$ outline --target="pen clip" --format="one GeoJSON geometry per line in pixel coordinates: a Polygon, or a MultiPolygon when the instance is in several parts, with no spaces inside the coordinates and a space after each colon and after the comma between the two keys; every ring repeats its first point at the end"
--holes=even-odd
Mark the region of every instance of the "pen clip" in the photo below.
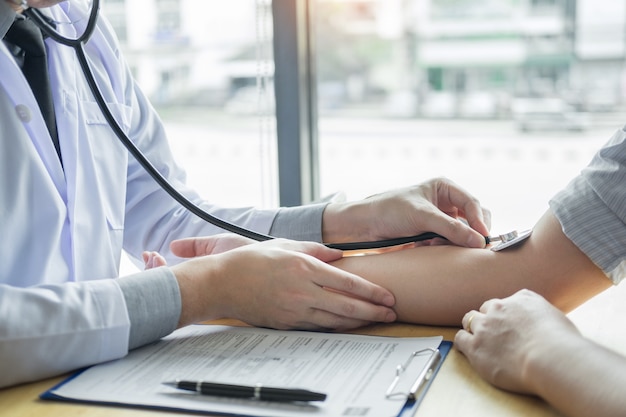
{"type": "Polygon", "coordinates": [[[419,397],[424,388],[433,377],[442,359],[439,349],[427,348],[412,353],[407,361],[403,364],[398,365],[396,368],[396,376],[386,391],[385,396],[387,399],[400,398],[414,400],[419,397]],[[411,387],[408,393],[398,391],[394,391],[400,380],[402,374],[407,370],[414,357],[425,353],[428,352],[432,352],[430,357],[411,387]]]}

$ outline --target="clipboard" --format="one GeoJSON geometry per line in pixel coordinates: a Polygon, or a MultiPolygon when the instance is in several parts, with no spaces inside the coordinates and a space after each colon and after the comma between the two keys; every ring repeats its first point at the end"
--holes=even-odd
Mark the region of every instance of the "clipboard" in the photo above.
{"type": "MultiPolygon", "coordinates": [[[[100,398],[96,396],[76,396],[63,389],[68,385],[84,386],[86,380],[82,377],[93,368],[99,369],[113,365],[122,359],[109,364],[103,364],[81,370],[40,395],[42,400],[50,400],[132,408],[142,408],[211,415],[266,416],[281,416],[316,415],[328,417],[342,417],[348,415],[371,417],[380,417],[380,412],[362,413],[363,409],[346,405],[340,412],[328,413],[323,410],[324,406],[309,405],[299,407],[281,404],[274,409],[266,403],[249,400],[250,407],[243,410],[230,411],[214,406],[203,408],[187,404],[147,401],[134,403],[115,397],[100,398]]],[[[410,417],[416,412],[452,346],[451,342],[441,340],[438,346],[413,351],[408,355],[404,353],[405,360],[396,361],[397,366],[392,380],[385,382],[387,391],[383,388],[384,396],[394,403],[398,410],[391,413],[401,417],[410,417]],[[406,371],[414,361],[419,362],[414,370],[406,371]],[[399,390],[398,386],[411,387],[407,390],[399,390]],[[416,369],[426,358],[425,366],[416,369]],[[415,370],[420,370],[416,376],[415,370]]],[[[403,342],[412,339],[433,339],[431,338],[398,338],[373,336],[331,334],[327,336],[333,341],[355,341],[354,343],[374,341],[378,338],[388,343],[399,341],[403,342]]],[[[282,337],[283,333],[287,337],[323,337],[318,333],[290,331],[284,332],[265,329],[255,331],[282,337]]],[[[254,329],[238,328],[234,332],[242,333],[254,332],[254,329]]],[[[392,369],[385,368],[383,374],[390,377],[392,369]]],[[[199,400],[203,400],[207,397],[195,397],[199,400]]],[[[358,381],[352,381],[351,384],[358,385],[358,381]]],[[[222,403],[229,400],[221,399],[222,403]]]]}

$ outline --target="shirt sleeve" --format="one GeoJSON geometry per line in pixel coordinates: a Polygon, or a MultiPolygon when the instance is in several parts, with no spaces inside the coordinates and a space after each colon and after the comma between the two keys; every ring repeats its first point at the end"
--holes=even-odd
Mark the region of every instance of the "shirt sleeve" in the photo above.
{"type": "Polygon", "coordinates": [[[169,334],[176,329],[180,316],[182,306],[180,292],[176,278],[168,267],[160,267],[117,279],[125,300],[130,322],[129,350],[136,348],[155,341],[169,334]]]}
{"type": "Polygon", "coordinates": [[[282,208],[277,214],[270,229],[270,234],[275,237],[289,238],[294,240],[322,242],[322,215],[328,203],[320,203],[303,206],[282,208]]]}
{"type": "Polygon", "coordinates": [[[626,270],[626,133],[623,128],[614,134],[609,141],[594,157],[588,166],[563,190],[550,201],[550,207],[560,222],[566,236],[598,266],[616,285],[624,278],[626,270]]]}
{"type": "Polygon", "coordinates": [[[0,375],[0,388],[41,379],[90,365],[120,358],[127,354],[129,322],[123,295],[115,279],[102,279],[93,281],[43,285],[23,288],[0,284],[0,362],[2,371],[0,375]]]}

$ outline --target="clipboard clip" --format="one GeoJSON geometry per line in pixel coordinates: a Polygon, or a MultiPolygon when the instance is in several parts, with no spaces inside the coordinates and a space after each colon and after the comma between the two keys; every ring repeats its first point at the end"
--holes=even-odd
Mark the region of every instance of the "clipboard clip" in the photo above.
{"type": "Polygon", "coordinates": [[[439,349],[427,348],[412,353],[404,364],[401,364],[396,367],[396,375],[387,390],[385,394],[386,399],[401,398],[407,400],[416,400],[428,383],[434,376],[437,369],[442,359],[439,349]],[[403,374],[408,368],[414,357],[428,353],[429,351],[431,355],[428,361],[410,388],[408,393],[395,390],[403,374]]]}

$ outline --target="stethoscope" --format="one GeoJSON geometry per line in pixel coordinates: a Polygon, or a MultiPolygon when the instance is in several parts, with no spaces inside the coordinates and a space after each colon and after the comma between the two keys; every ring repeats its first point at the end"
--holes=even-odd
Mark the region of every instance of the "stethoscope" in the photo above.
{"type": "MultiPolygon", "coordinates": [[[[166,192],[183,207],[206,222],[230,232],[258,241],[267,241],[275,237],[247,229],[213,216],[192,202],[175,188],[152,164],[123,131],[109,109],[98,87],[88,62],[84,48],[93,33],[97,22],[99,10],[99,0],[92,0],[92,5],[87,24],[83,34],[74,39],[63,36],[56,29],[53,23],[36,8],[29,7],[26,0],[20,0],[20,4],[25,14],[49,37],[59,43],[73,48],[90,89],[102,113],[117,137],[137,161],[158,184],[166,192]]],[[[444,238],[440,235],[432,232],[427,232],[418,235],[406,237],[364,242],[336,243],[324,244],[328,247],[347,251],[376,249],[407,244],[437,238],[444,238]]],[[[500,241],[512,246],[519,237],[516,231],[511,233],[494,237],[485,237],[487,244],[494,241],[500,241]]],[[[521,240],[528,236],[524,236],[521,240]]]]}

